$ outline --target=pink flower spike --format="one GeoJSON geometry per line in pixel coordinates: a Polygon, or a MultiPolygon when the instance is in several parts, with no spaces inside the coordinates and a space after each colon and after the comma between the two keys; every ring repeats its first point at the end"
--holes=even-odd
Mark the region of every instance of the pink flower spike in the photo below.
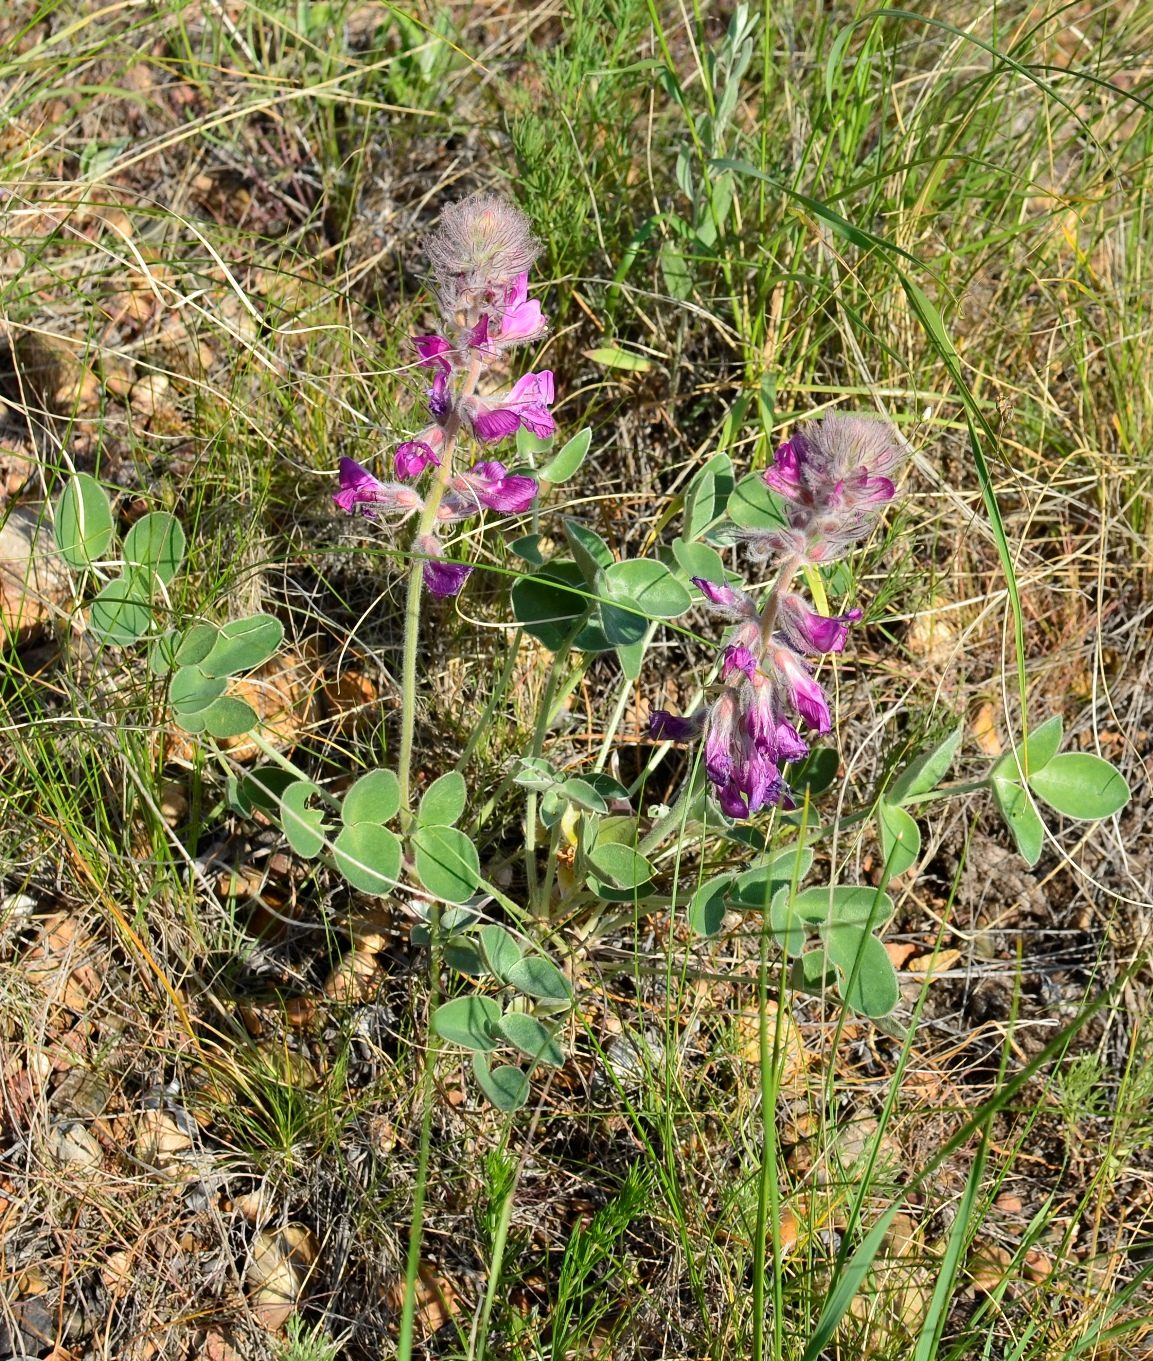
{"type": "Polygon", "coordinates": [[[423,441],[405,441],[394,452],[394,469],[398,477],[407,480],[413,480],[420,476],[428,466],[439,466],[440,460],[432,447],[423,441]]]}
{"type": "Polygon", "coordinates": [[[438,335],[413,337],[412,342],[420,357],[419,363],[423,366],[434,367],[446,374],[451,372],[452,364],[450,359],[453,349],[449,341],[438,335]]]}
{"type": "Polygon", "coordinates": [[[359,505],[367,516],[376,517],[374,507],[385,513],[400,513],[402,518],[421,508],[424,500],[413,489],[400,483],[382,483],[354,460],[346,457],[341,459],[339,464],[340,490],[332,497],[338,508],[352,514],[359,505]]]}
{"type": "Polygon", "coordinates": [[[453,487],[467,497],[471,496],[482,506],[500,513],[518,513],[529,509],[537,492],[537,482],[532,477],[510,474],[502,463],[494,461],[479,463],[466,473],[460,474],[453,479],[453,487]]]}
{"type": "Polygon", "coordinates": [[[447,561],[441,555],[441,546],[434,535],[424,535],[418,539],[416,546],[418,552],[427,555],[422,567],[424,584],[431,594],[439,598],[449,598],[458,594],[473,569],[470,565],[447,561]]]}

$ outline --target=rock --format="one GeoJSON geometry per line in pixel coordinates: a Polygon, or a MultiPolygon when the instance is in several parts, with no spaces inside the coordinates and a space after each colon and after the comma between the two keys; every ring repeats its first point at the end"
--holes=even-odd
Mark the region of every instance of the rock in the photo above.
{"type": "Polygon", "coordinates": [[[169,378],[165,374],[153,373],[142,376],[132,387],[129,400],[133,410],[146,417],[156,414],[167,402],[167,394],[170,384],[169,378]]]}

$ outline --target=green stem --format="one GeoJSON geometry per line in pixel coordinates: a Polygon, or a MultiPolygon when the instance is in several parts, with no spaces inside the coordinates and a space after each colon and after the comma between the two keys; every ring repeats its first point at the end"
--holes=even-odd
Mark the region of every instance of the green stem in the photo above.
{"type": "MultiPolygon", "coordinates": [[[[415,731],[417,668],[423,583],[423,568],[419,555],[414,555],[410,570],[406,599],[401,686],[401,728],[397,769],[401,799],[400,820],[406,832],[411,824],[411,765],[415,731]]],[[[446,426],[442,459],[427,493],[413,539],[414,546],[434,528],[441,502],[452,475],[453,454],[460,426],[460,404],[473,394],[482,370],[483,358],[478,351],[473,356],[463,384],[456,398],[453,413],[446,426]]]]}
{"type": "MultiPolygon", "coordinates": [[[[405,1275],[405,1285],[396,1356],[398,1361],[411,1361],[413,1344],[417,1290],[423,1234],[423,1216],[430,1161],[432,1112],[434,1106],[436,1061],[440,1050],[440,1039],[429,1024],[424,1066],[421,1073],[420,1096],[422,1111],[418,1159],[412,1205],[405,1275]]],[[[439,920],[440,912],[439,905],[433,905],[430,915],[431,982],[429,1000],[429,1018],[433,1016],[438,1005],[440,960],[439,920]]]]}

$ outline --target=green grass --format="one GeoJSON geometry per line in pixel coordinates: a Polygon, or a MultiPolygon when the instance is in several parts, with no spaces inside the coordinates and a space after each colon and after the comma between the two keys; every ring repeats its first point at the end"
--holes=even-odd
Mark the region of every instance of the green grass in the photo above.
{"type": "MultiPolygon", "coordinates": [[[[395,758],[404,554],[330,512],[331,472],[345,453],[377,467],[422,421],[406,338],[430,324],[420,242],[441,204],[481,186],[515,195],[542,238],[538,277],[553,328],[531,363],[556,370],[561,434],[594,425],[593,453],[580,481],[541,512],[548,535],[569,510],[633,556],[666,542],[688,479],[716,451],[757,469],[796,419],[835,407],[883,410],[914,446],[905,502],[852,560],[852,587],[869,620],[837,667],[842,778],[819,811],[867,807],[903,750],[966,721],[962,766],[978,756],[975,715],[988,701],[1004,747],[1056,709],[1078,742],[1126,768],[1136,801],[1116,825],[1067,824],[1034,877],[995,857],[1004,837],[981,804],[928,816],[923,874],[902,889],[891,941],[960,951],[941,980],[907,975],[895,1026],[875,1027],[784,988],[754,913],[713,941],[693,940],[674,910],[539,923],[541,938],[571,961],[578,999],[569,1063],[513,1118],[485,1107],[451,1046],[435,1062],[413,1354],[444,1357],[949,1358],[1130,1357],[1146,1347],[1153,1054],[1148,1027],[1147,670],[1153,124],[1147,63],[1153,4],[889,8],[798,3],[726,16],[628,0],[589,0],[562,13],[332,4],[89,6],[54,0],[0,21],[0,317],[6,349],[0,453],[28,461],[27,503],[43,505],[80,466],[117,492],[122,517],[169,508],[187,528],[191,559],[170,603],[173,620],[271,610],[284,619],[298,672],[318,693],[354,667],[365,683],[357,722],[318,701],[301,719],[294,760],[330,782],[395,758]],[[152,418],[126,398],[124,367],[169,381],[152,418]],[[613,345],[645,362],[632,370],[589,357],[613,345]]],[[[210,1322],[237,1329],[241,1354],[308,1361],[393,1355],[420,1146],[430,983],[404,901],[371,906],[228,807],[223,773],[243,763],[170,749],[160,687],[127,657],[87,647],[79,601],[62,599],[43,638],[0,659],[5,1043],[13,1058],[4,1147],[27,1135],[36,1157],[0,1162],[0,1197],[21,1196],[4,1275],[11,1309],[28,1261],[68,1279],[77,1253],[95,1280],[127,1242],[136,1285],[111,1300],[94,1355],[187,1354],[210,1322]],[[263,1187],[279,1223],[306,1223],[321,1246],[287,1330],[270,1337],[250,1320],[240,1284],[249,1229],[231,1206],[263,1187]],[[205,1193],[139,1170],[131,1114],[158,1083],[196,1117],[205,1193]],[[98,1182],[48,1160],[63,1058],[111,1084],[108,1111],[84,1116],[104,1150],[98,1182]],[[371,928],[375,973],[353,1001],[324,990],[342,956],[371,928]],[[87,1017],[63,991],[79,959],[97,968],[87,1017]],[[84,923],[68,953],[37,934],[53,911],[84,923]],[[64,1202],[78,1237],[65,1258],[50,1231],[64,1202]]],[[[506,583],[524,565],[490,537],[491,556],[458,606],[428,616],[415,771],[423,782],[461,762],[487,874],[515,893],[525,856],[523,793],[506,777],[535,734],[566,769],[603,761],[650,806],[672,798],[681,770],[642,743],[643,703],[685,702],[712,662],[691,636],[658,631],[637,685],[600,659],[557,663],[509,629],[506,583]]],[[[733,853],[704,830],[662,860],[683,893],[733,853]]],[[[866,821],[844,828],[826,868],[864,883],[879,855],[866,821]]]]}

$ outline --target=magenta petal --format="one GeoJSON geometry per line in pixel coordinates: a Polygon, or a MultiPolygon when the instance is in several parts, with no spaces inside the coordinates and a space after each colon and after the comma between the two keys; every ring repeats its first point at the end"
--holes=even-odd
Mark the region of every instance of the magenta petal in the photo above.
{"type": "Polygon", "coordinates": [[[503,408],[491,409],[480,408],[472,412],[472,427],[478,438],[487,443],[495,443],[515,433],[520,424],[520,417],[514,412],[503,408]]]}
{"type": "Polygon", "coordinates": [[[799,495],[803,489],[801,478],[801,460],[798,453],[792,442],[784,442],[776,451],[773,465],[761,474],[762,480],[770,489],[787,498],[793,498],[799,495]]]}
{"type": "Polygon", "coordinates": [[[413,337],[412,342],[420,357],[420,365],[436,367],[446,374],[451,371],[452,365],[449,357],[453,351],[451,344],[444,338],[438,335],[413,337]]]}
{"type": "Polygon", "coordinates": [[[535,300],[523,303],[507,310],[502,317],[500,325],[500,339],[505,342],[529,340],[538,337],[545,329],[545,322],[539,302],[535,300]]]}
{"type": "Polygon", "coordinates": [[[397,476],[406,479],[415,479],[429,466],[439,466],[439,459],[431,446],[422,441],[408,441],[397,447],[394,456],[394,468],[397,476]]]}
{"type": "Polygon", "coordinates": [[[366,507],[366,514],[372,514],[370,507],[379,506],[382,510],[407,514],[423,506],[423,500],[414,490],[400,483],[382,483],[353,459],[341,458],[339,466],[340,490],[333,495],[334,504],[350,514],[359,506],[366,507]]]}
{"type": "Polygon", "coordinates": [[[722,675],[726,680],[735,671],[742,671],[751,681],[757,676],[758,668],[757,659],[747,647],[739,645],[730,645],[725,648],[722,665],[722,675]]]}
{"type": "Polygon", "coordinates": [[[537,493],[537,484],[534,478],[520,475],[509,475],[496,486],[484,493],[479,493],[480,499],[485,506],[494,511],[507,514],[520,513],[530,508],[537,493]]]}

